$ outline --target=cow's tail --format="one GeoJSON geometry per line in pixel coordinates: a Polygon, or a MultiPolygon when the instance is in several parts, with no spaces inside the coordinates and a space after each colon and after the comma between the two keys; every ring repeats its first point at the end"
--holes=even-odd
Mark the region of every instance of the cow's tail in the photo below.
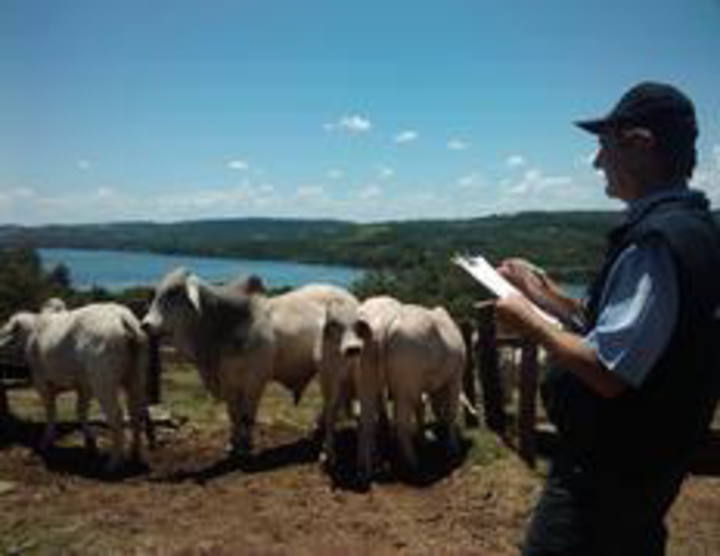
{"type": "Polygon", "coordinates": [[[154,449],[155,443],[155,434],[154,425],[150,416],[148,408],[149,402],[157,401],[156,379],[159,365],[159,359],[158,342],[148,336],[142,329],[137,320],[132,314],[122,315],[122,322],[128,345],[131,362],[128,379],[128,402],[140,412],[140,417],[149,446],[154,449]]]}
{"type": "Polygon", "coordinates": [[[459,397],[461,405],[469,414],[476,418],[479,418],[479,412],[477,408],[471,402],[467,397],[464,391],[461,390],[459,397]]]}

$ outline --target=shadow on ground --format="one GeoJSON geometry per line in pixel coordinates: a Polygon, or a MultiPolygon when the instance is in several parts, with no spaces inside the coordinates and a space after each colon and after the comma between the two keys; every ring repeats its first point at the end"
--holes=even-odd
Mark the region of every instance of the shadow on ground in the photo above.
{"type": "MultiPolygon", "coordinates": [[[[332,466],[322,464],[323,469],[330,479],[334,488],[361,492],[367,490],[372,482],[380,483],[403,482],[417,486],[429,486],[446,477],[464,462],[471,444],[468,440],[462,442],[460,453],[454,457],[448,457],[445,446],[435,440],[427,441],[418,446],[419,468],[411,471],[396,462],[399,458],[388,448],[387,443],[381,443],[378,450],[380,463],[376,466],[370,482],[361,478],[357,466],[357,436],[354,428],[345,428],[337,431],[335,436],[336,454],[336,463],[332,466]]],[[[183,470],[152,479],[161,482],[172,482],[193,481],[203,484],[235,472],[252,473],[268,472],[289,466],[307,464],[315,462],[320,466],[320,443],[316,440],[305,437],[261,450],[255,454],[243,458],[227,457],[199,469],[183,470]]]]}
{"type": "MultiPolygon", "coordinates": [[[[14,446],[24,446],[35,452],[43,461],[46,467],[50,470],[105,481],[116,481],[143,474],[148,471],[147,465],[141,462],[125,462],[118,470],[110,472],[106,468],[109,458],[108,454],[78,446],[57,446],[63,438],[80,431],[78,422],[62,422],[57,424],[56,445],[45,450],[38,449],[46,424],[37,422],[21,420],[11,414],[0,420],[0,450],[14,446]]],[[[91,422],[92,426],[106,426],[100,422],[91,422]]]]}
{"type": "MultiPolygon", "coordinates": [[[[89,451],[79,446],[56,446],[41,452],[37,448],[44,430],[44,423],[25,421],[11,416],[0,422],[0,449],[16,445],[25,446],[36,452],[50,470],[105,481],[115,481],[152,473],[146,464],[139,462],[127,462],[116,472],[106,472],[107,453],[89,451]]],[[[185,469],[166,474],[160,469],[148,479],[154,482],[175,482],[192,481],[203,484],[235,472],[250,473],[268,472],[286,467],[312,463],[319,460],[320,446],[319,441],[303,436],[296,439],[273,445],[244,458],[224,457],[200,468],[185,469]]],[[[445,446],[433,434],[417,445],[419,468],[408,470],[386,440],[379,441],[377,462],[370,482],[381,483],[401,482],[420,487],[429,486],[446,477],[464,462],[471,444],[467,439],[462,442],[460,452],[451,458],[445,446]]],[[[339,429],[335,434],[336,462],[332,467],[323,466],[334,488],[357,491],[367,490],[371,483],[361,478],[357,468],[357,435],[353,427],[339,429]]],[[[63,437],[77,433],[79,428],[77,422],[63,422],[57,424],[57,440],[60,445],[63,437]]],[[[96,426],[105,424],[92,423],[96,426]]]]}

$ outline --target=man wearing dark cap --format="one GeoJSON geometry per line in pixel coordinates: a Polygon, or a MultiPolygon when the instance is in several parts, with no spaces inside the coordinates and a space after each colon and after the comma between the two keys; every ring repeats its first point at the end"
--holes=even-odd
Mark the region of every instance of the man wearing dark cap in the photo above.
{"type": "Polygon", "coordinates": [[[559,440],[545,488],[536,507],[524,544],[523,555],[664,555],[666,539],[664,517],[677,495],[692,456],[704,440],[720,394],[720,237],[705,195],[686,186],[696,163],[695,141],[698,134],[693,104],[683,93],[670,85],[646,82],[631,88],[606,117],[576,124],[599,138],[599,149],[593,165],[605,174],[607,194],[628,203],[624,222],[610,232],[604,262],[583,303],[572,300],[536,268],[517,259],[505,260],[498,270],[529,298],[568,325],[562,330],[539,318],[522,296],[511,296],[496,302],[497,317],[545,347],[554,363],[541,388],[548,416],[557,428],[559,440]]]}

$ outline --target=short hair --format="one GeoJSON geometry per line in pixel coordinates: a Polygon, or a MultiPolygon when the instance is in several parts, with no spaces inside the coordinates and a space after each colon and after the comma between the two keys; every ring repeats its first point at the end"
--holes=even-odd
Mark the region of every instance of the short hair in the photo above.
{"type": "Polygon", "coordinates": [[[697,152],[695,144],[697,133],[681,133],[666,132],[655,134],[656,140],[656,148],[661,156],[663,163],[668,174],[673,177],[678,177],[690,179],[697,164],[697,152]]]}

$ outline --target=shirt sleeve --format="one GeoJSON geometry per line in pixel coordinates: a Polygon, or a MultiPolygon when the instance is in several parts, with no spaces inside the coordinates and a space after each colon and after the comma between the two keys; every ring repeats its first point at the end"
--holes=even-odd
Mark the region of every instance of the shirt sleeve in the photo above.
{"type": "Polygon", "coordinates": [[[669,342],[678,317],[678,288],[674,262],[669,249],[658,240],[630,245],[619,255],[610,271],[600,302],[600,312],[595,326],[585,337],[583,341],[595,351],[600,362],[609,370],[631,385],[637,387],[641,386],[669,342]]]}

